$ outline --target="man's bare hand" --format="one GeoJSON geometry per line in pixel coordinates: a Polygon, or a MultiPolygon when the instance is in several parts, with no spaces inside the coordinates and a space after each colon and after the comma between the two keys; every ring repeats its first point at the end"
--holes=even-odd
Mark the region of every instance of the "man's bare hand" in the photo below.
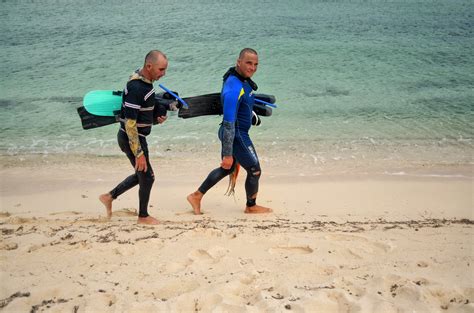
{"type": "Polygon", "coordinates": [[[156,118],[158,119],[157,120],[159,124],[163,123],[167,120],[167,116],[160,116],[156,118]]]}
{"type": "Polygon", "coordinates": [[[178,101],[174,101],[170,103],[169,106],[171,111],[178,111],[178,110],[180,107],[178,101]]]}
{"type": "Polygon", "coordinates": [[[233,157],[231,156],[224,156],[222,160],[221,165],[222,168],[227,170],[230,169],[233,163],[233,157]]]}
{"type": "Polygon", "coordinates": [[[147,162],[146,158],[144,154],[143,153],[140,157],[136,158],[135,170],[137,171],[141,171],[146,172],[147,170],[147,162]]]}

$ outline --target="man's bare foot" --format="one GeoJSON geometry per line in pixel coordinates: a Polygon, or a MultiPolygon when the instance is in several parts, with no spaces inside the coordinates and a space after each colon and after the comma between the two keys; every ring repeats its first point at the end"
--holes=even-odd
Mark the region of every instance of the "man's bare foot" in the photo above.
{"type": "Polygon", "coordinates": [[[159,221],[151,216],[146,216],[148,217],[139,217],[137,223],[139,224],[154,225],[158,225],[159,223],[159,221]]]}
{"type": "Polygon", "coordinates": [[[258,206],[260,205],[256,205],[251,207],[246,207],[244,213],[251,214],[272,213],[272,209],[266,207],[258,206]]]}
{"type": "Polygon", "coordinates": [[[201,200],[203,196],[203,195],[201,192],[197,191],[188,195],[187,198],[188,201],[191,205],[193,209],[195,215],[201,215],[202,213],[200,208],[201,206],[201,200]]]}
{"type": "Polygon", "coordinates": [[[112,203],[114,199],[112,197],[109,193],[104,194],[100,195],[99,199],[104,205],[106,209],[107,218],[110,219],[112,216],[112,203]]]}

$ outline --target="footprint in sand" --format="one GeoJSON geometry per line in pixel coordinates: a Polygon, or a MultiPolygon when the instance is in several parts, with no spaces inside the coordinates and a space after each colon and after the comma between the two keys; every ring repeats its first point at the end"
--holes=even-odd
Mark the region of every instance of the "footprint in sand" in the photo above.
{"type": "Polygon", "coordinates": [[[14,216],[12,216],[7,220],[7,224],[24,224],[33,222],[37,219],[33,218],[25,218],[14,216]]]}
{"type": "Polygon", "coordinates": [[[136,209],[130,208],[125,208],[115,211],[113,211],[113,216],[124,217],[136,217],[138,214],[136,209]]]}
{"type": "Polygon", "coordinates": [[[192,262],[188,260],[186,263],[186,261],[182,262],[175,262],[164,265],[161,267],[164,272],[168,274],[173,274],[184,271],[192,262]]]}
{"type": "Polygon", "coordinates": [[[75,223],[81,222],[92,223],[105,223],[110,222],[110,219],[109,219],[105,217],[97,217],[99,218],[94,218],[80,219],[75,221],[75,223]]]}
{"type": "Polygon", "coordinates": [[[359,249],[362,247],[365,252],[370,252],[376,254],[382,252],[386,253],[391,251],[396,247],[392,243],[386,242],[375,241],[362,236],[351,235],[337,234],[332,234],[324,237],[329,240],[338,242],[347,243],[349,247],[354,245],[357,241],[359,249]]]}
{"type": "MultiPolygon", "coordinates": [[[[187,215],[195,215],[193,211],[190,209],[188,210],[175,213],[176,216],[187,215]]],[[[199,215],[196,215],[196,217],[202,216],[203,214],[199,215]]]]}
{"type": "Polygon", "coordinates": [[[4,242],[0,243],[0,250],[14,250],[18,248],[18,244],[16,243],[11,243],[4,242]]]}
{"type": "MultiPolygon", "coordinates": [[[[344,292],[333,290],[322,290],[315,295],[306,299],[298,303],[305,308],[305,311],[312,312],[352,312],[361,311],[361,307],[355,302],[350,299],[344,292]]],[[[376,312],[382,312],[381,310],[376,312]]]]}
{"type": "Polygon", "coordinates": [[[200,228],[195,228],[193,231],[193,233],[190,233],[190,237],[191,235],[194,239],[197,236],[199,236],[211,238],[218,238],[223,236],[223,231],[218,229],[205,228],[199,227],[200,228]]]}
{"type": "Polygon", "coordinates": [[[165,286],[161,288],[156,289],[155,293],[159,295],[163,299],[169,299],[177,297],[183,294],[189,293],[199,288],[200,286],[198,282],[193,279],[182,279],[178,280],[174,279],[169,281],[164,284],[165,286]]]}
{"type": "Polygon", "coordinates": [[[82,214],[81,212],[73,211],[63,211],[61,212],[56,212],[50,213],[51,216],[58,215],[78,215],[82,214]]]}
{"type": "Polygon", "coordinates": [[[176,265],[166,270],[168,272],[177,272],[183,270],[188,267],[194,265],[192,264],[197,264],[197,266],[202,266],[202,264],[216,264],[220,262],[222,258],[226,256],[229,252],[229,250],[218,246],[215,246],[207,250],[201,249],[192,250],[187,256],[188,258],[182,262],[177,263],[176,265]]]}
{"type": "Polygon", "coordinates": [[[224,256],[228,254],[229,250],[226,249],[218,246],[214,246],[208,250],[200,249],[195,250],[191,251],[188,255],[188,258],[192,260],[194,262],[209,262],[216,263],[220,261],[224,256]]]}
{"type": "Polygon", "coordinates": [[[421,268],[425,268],[429,266],[429,264],[427,262],[423,261],[419,261],[418,263],[417,261],[417,266],[421,268]]]}
{"type": "Polygon", "coordinates": [[[190,252],[188,255],[189,258],[194,261],[204,261],[211,260],[213,259],[211,255],[205,250],[201,249],[197,249],[190,252]]]}
{"type": "Polygon", "coordinates": [[[307,246],[279,246],[273,247],[268,250],[270,254],[280,253],[299,254],[309,254],[313,252],[314,250],[310,248],[310,247],[306,245],[307,246]]]}

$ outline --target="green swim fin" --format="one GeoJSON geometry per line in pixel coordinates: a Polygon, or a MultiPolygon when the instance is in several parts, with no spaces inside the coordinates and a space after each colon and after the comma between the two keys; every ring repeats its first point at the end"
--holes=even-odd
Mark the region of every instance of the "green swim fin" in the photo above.
{"type": "Polygon", "coordinates": [[[122,104],[122,91],[104,90],[95,90],[89,92],[84,96],[83,103],[84,108],[90,113],[94,115],[101,116],[114,116],[114,111],[120,111],[122,104]]]}

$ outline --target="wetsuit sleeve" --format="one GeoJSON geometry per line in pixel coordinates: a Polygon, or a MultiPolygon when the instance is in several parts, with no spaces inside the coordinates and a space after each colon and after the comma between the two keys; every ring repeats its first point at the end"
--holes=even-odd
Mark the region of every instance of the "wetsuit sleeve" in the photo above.
{"type": "Polygon", "coordinates": [[[140,157],[143,153],[139,140],[138,135],[137,120],[143,97],[140,93],[138,88],[134,88],[133,84],[128,84],[123,99],[124,103],[123,108],[124,106],[125,126],[125,130],[129,139],[129,144],[132,151],[136,158],[140,157]]]}
{"type": "Polygon", "coordinates": [[[123,98],[124,115],[126,119],[130,119],[137,120],[140,108],[144,98],[138,87],[134,86],[132,82],[130,82],[125,90],[123,98]]]}
{"type": "Polygon", "coordinates": [[[233,142],[235,135],[235,123],[232,123],[227,121],[223,121],[222,146],[222,155],[225,156],[229,156],[233,155],[233,142]]]}
{"type": "Polygon", "coordinates": [[[126,119],[125,128],[129,140],[129,144],[132,152],[135,156],[136,158],[140,157],[143,153],[139,140],[138,129],[136,124],[136,120],[130,119],[126,119]]]}
{"type": "Polygon", "coordinates": [[[222,149],[222,156],[229,156],[233,154],[233,143],[235,135],[235,126],[236,118],[240,97],[244,94],[244,90],[240,81],[231,80],[230,77],[224,86],[222,93],[223,113],[224,117],[223,118],[222,149]]]}

